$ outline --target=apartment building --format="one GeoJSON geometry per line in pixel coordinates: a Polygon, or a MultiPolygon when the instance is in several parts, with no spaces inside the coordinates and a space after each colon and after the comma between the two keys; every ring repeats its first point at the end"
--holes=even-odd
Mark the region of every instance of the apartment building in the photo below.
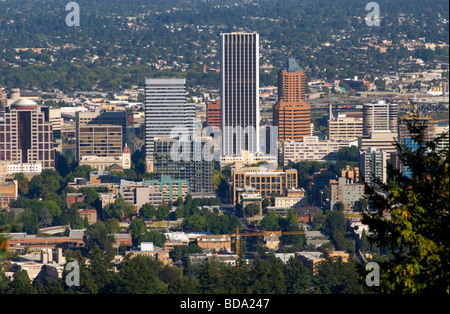
{"type": "Polygon", "coordinates": [[[330,209],[334,209],[335,205],[341,201],[344,205],[344,210],[349,211],[360,210],[360,201],[364,195],[364,185],[360,183],[355,183],[347,178],[343,178],[339,177],[338,180],[330,180],[330,209]]]}

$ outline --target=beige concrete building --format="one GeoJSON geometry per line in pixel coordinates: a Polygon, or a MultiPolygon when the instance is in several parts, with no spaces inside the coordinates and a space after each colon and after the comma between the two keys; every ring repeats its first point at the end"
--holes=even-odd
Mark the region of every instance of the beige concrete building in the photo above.
{"type": "Polygon", "coordinates": [[[238,194],[240,190],[245,187],[253,187],[263,197],[270,197],[274,193],[279,196],[285,193],[288,189],[297,188],[298,184],[297,170],[291,169],[284,171],[278,169],[274,171],[270,171],[269,169],[262,167],[246,167],[239,169],[232,169],[231,174],[231,193],[234,206],[238,201],[238,194]]]}
{"type": "Polygon", "coordinates": [[[201,247],[204,251],[211,251],[213,250],[217,252],[221,250],[224,250],[231,251],[231,240],[230,236],[226,235],[202,235],[198,237],[197,238],[197,245],[201,247]]]}
{"type": "Polygon", "coordinates": [[[78,210],[79,216],[80,214],[81,219],[83,219],[83,221],[86,217],[89,225],[93,224],[97,222],[97,211],[95,210],[89,209],[86,209],[82,210],[78,210]]]}
{"type": "Polygon", "coordinates": [[[395,142],[397,138],[398,133],[396,133],[389,131],[381,131],[377,132],[372,132],[368,137],[364,137],[358,138],[358,146],[359,150],[366,150],[372,147],[382,150],[389,154],[390,153],[394,153],[397,151],[395,146],[395,142]]]}
{"type": "Polygon", "coordinates": [[[354,139],[363,135],[363,119],[358,117],[350,117],[345,114],[340,114],[335,118],[329,120],[328,127],[328,138],[332,140],[349,140],[354,139]]]}
{"type": "Polygon", "coordinates": [[[330,161],[337,160],[339,148],[355,146],[357,145],[357,139],[349,140],[321,140],[316,136],[310,136],[308,137],[304,137],[303,141],[296,141],[286,140],[282,145],[281,161],[283,165],[287,165],[291,162],[295,163],[303,160],[320,161],[330,161]]]}
{"type": "Polygon", "coordinates": [[[18,181],[14,180],[12,181],[0,182],[0,210],[8,210],[10,202],[17,199],[19,194],[18,193],[18,181]]]}

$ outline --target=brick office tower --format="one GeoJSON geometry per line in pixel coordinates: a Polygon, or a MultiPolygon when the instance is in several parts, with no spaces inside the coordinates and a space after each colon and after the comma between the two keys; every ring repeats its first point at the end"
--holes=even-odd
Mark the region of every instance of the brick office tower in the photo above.
{"type": "Polygon", "coordinates": [[[215,126],[219,128],[221,128],[221,104],[220,100],[216,100],[215,102],[209,103],[207,105],[207,112],[206,121],[208,126],[215,126]]]}
{"type": "Polygon", "coordinates": [[[305,74],[302,69],[294,59],[289,59],[286,68],[280,71],[278,78],[278,101],[273,108],[273,125],[278,127],[278,140],[283,141],[287,139],[298,141],[302,140],[306,136],[311,136],[310,111],[310,107],[305,101],[305,74]]]}
{"type": "Polygon", "coordinates": [[[55,155],[53,145],[53,134],[52,125],[49,121],[42,107],[32,100],[24,99],[15,102],[5,111],[4,117],[0,122],[0,161],[9,161],[21,164],[41,164],[43,169],[54,169],[55,165],[55,155]]]}

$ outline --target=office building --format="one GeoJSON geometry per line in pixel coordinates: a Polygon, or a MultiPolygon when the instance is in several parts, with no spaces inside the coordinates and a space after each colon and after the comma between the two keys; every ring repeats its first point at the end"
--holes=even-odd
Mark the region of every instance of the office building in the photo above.
{"type": "Polygon", "coordinates": [[[305,74],[303,70],[293,58],[291,58],[284,69],[279,72],[278,81],[278,100],[273,109],[273,125],[278,127],[278,140],[283,141],[288,139],[293,140],[301,140],[306,136],[311,136],[310,106],[305,101],[305,74]]]}
{"type": "Polygon", "coordinates": [[[6,92],[4,88],[0,88],[0,108],[5,108],[7,104],[7,96],[6,92]]]}
{"type": "Polygon", "coordinates": [[[387,179],[387,155],[386,151],[380,150],[372,147],[366,150],[360,151],[359,162],[359,167],[361,176],[364,180],[364,181],[370,185],[374,183],[375,180],[379,180],[383,183],[386,183],[387,179]]]}
{"type": "Polygon", "coordinates": [[[90,153],[86,153],[82,147],[92,147],[93,144],[101,143],[101,148],[97,149],[103,153],[97,156],[119,156],[125,146],[126,140],[127,115],[125,111],[117,111],[96,110],[92,111],[76,112],[76,136],[77,156],[77,160],[80,160],[82,155],[98,155],[91,149],[89,149],[90,153]],[[107,132],[113,132],[114,142],[110,143],[115,148],[111,149],[106,145],[105,138],[107,132]],[[80,136],[86,141],[83,146],[80,145],[80,136]],[[119,136],[118,132],[120,132],[120,148],[117,144],[117,140],[119,136]],[[95,139],[91,137],[98,132],[99,137],[95,139]],[[89,130],[88,126],[93,126],[93,128],[89,130]],[[112,153],[112,155],[105,155],[105,153],[112,153]],[[103,130],[102,127],[108,128],[103,130]]]}
{"type": "Polygon", "coordinates": [[[437,146],[438,151],[448,150],[449,148],[449,125],[442,126],[438,125],[436,125],[435,130],[435,138],[442,136],[444,133],[445,135],[442,140],[438,143],[438,148],[437,146]]]}
{"type": "Polygon", "coordinates": [[[241,190],[247,187],[254,188],[253,192],[259,193],[263,197],[270,197],[273,192],[276,196],[280,196],[286,193],[288,189],[297,188],[298,186],[298,173],[296,169],[291,169],[284,171],[279,170],[273,171],[263,167],[244,167],[246,168],[232,169],[231,178],[231,190],[233,205],[237,204],[241,192],[247,192],[241,190]]]}
{"type": "Polygon", "coordinates": [[[221,126],[221,101],[219,100],[214,101],[216,102],[211,102],[206,104],[206,122],[207,126],[215,126],[219,128],[220,130],[221,126]]]}
{"type": "Polygon", "coordinates": [[[381,131],[384,132],[386,131],[397,132],[397,128],[398,104],[390,104],[383,101],[379,101],[376,103],[367,103],[363,105],[363,136],[366,137],[370,136],[370,133],[381,131]]]}
{"type": "Polygon", "coordinates": [[[195,103],[186,103],[186,79],[145,79],[145,136],[146,160],[153,160],[154,146],[154,138],[170,137],[172,132],[179,132],[189,137],[193,132],[195,113],[195,103]]]}
{"type": "Polygon", "coordinates": [[[109,157],[122,157],[122,126],[101,124],[103,125],[88,124],[88,125],[78,126],[77,147],[77,155],[79,160],[82,160],[84,156],[109,157]]]}
{"type": "Polygon", "coordinates": [[[354,141],[342,140],[319,140],[317,136],[305,136],[302,141],[285,140],[281,145],[282,148],[281,153],[281,160],[283,165],[286,165],[290,163],[295,163],[303,160],[320,161],[336,161],[338,158],[338,152],[340,148],[354,146],[358,145],[356,139],[354,141]]]}
{"type": "MultiPolygon", "coordinates": [[[[113,168],[117,168],[118,171],[122,171],[122,170],[131,168],[131,153],[126,143],[125,146],[120,156],[114,155],[99,156],[95,155],[84,155],[80,157],[79,164],[80,166],[84,165],[88,165],[92,168],[100,171],[113,170],[113,168]]],[[[116,148],[114,148],[114,153],[116,153],[116,148]]]]}
{"type": "MultiPolygon", "coordinates": [[[[431,141],[435,138],[436,134],[436,122],[429,117],[418,117],[410,115],[406,115],[399,119],[398,130],[398,143],[405,146],[415,152],[419,147],[414,138],[417,134],[412,134],[408,127],[409,125],[413,125],[416,127],[424,128],[424,136],[423,140],[426,142],[431,141]]],[[[408,177],[412,176],[411,170],[409,169],[400,162],[397,166],[404,175],[408,177]]]]}
{"type": "Polygon", "coordinates": [[[25,99],[21,99],[7,107],[3,117],[0,121],[0,161],[14,162],[20,164],[36,165],[41,164],[42,169],[54,169],[55,165],[55,155],[53,147],[53,133],[52,126],[45,114],[37,103],[31,100],[25,99]]]}
{"type": "Polygon", "coordinates": [[[190,189],[192,193],[203,193],[206,195],[214,195],[214,159],[208,157],[204,155],[205,148],[213,138],[209,137],[198,138],[189,141],[185,141],[168,137],[155,138],[154,143],[155,150],[154,153],[154,171],[155,179],[159,179],[164,176],[169,176],[176,180],[188,180],[190,184],[190,189]]]}
{"type": "Polygon", "coordinates": [[[227,156],[240,155],[243,149],[253,153],[259,151],[259,122],[260,118],[259,105],[259,34],[255,33],[242,33],[234,32],[221,34],[222,38],[221,53],[221,85],[221,103],[222,107],[221,111],[222,135],[222,154],[227,156]]]}
{"type": "Polygon", "coordinates": [[[358,137],[358,146],[359,150],[366,150],[372,147],[385,151],[389,154],[390,153],[394,153],[398,150],[395,145],[397,138],[397,132],[385,131],[379,131],[375,132],[371,132],[368,137],[358,137]]]}
{"type": "Polygon", "coordinates": [[[339,114],[336,118],[332,117],[328,123],[328,139],[335,139],[348,140],[357,138],[363,136],[363,117],[350,116],[346,114],[339,114]]]}

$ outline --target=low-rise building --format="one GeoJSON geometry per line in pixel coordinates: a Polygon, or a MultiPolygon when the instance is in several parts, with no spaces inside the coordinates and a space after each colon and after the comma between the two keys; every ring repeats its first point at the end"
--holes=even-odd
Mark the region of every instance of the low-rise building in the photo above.
{"type": "Polygon", "coordinates": [[[172,265],[172,260],[169,255],[169,251],[166,250],[162,248],[157,247],[151,242],[142,242],[140,248],[138,249],[127,252],[132,257],[139,256],[137,255],[149,256],[153,257],[156,260],[163,262],[164,265],[172,265]]]}
{"type": "Polygon", "coordinates": [[[88,222],[89,225],[93,224],[97,222],[97,211],[93,209],[84,209],[82,210],[78,210],[78,212],[81,218],[82,219],[84,220],[86,218],[88,222]]]}
{"type": "Polygon", "coordinates": [[[214,251],[218,252],[224,250],[228,251],[229,253],[231,250],[231,237],[227,235],[202,235],[198,237],[197,238],[197,245],[201,247],[204,251],[214,251]]]}
{"type": "Polygon", "coordinates": [[[238,194],[242,188],[249,186],[253,188],[263,197],[270,197],[273,193],[278,196],[280,196],[285,193],[288,189],[297,188],[298,186],[297,170],[291,169],[283,171],[278,169],[274,171],[270,171],[269,169],[262,167],[244,167],[246,168],[232,169],[231,178],[231,192],[233,204],[236,205],[239,199],[238,194]]]}
{"type": "Polygon", "coordinates": [[[84,193],[67,193],[66,198],[67,203],[68,207],[73,207],[71,206],[77,203],[85,202],[86,196],[82,194],[84,193]]]}
{"type": "Polygon", "coordinates": [[[18,183],[17,179],[12,181],[0,182],[0,211],[3,210],[9,210],[9,206],[10,202],[17,199],[19,194],[18,193],[18,183]]]}
{"type": "Polygon", "coordinates": [[[360,201],[364,196],[364,185],[360,183],[353,183],[353,181],[346,178],[338,178],[338,181],[334,180],[330,181],[330,192],[331,196],[330,201],[330,209],[333,209],[336,204],[340,202],[344,204],[344,210],[349,211],[360,210],[360,201]]]}
{"type": "Polygon", "coordinates": [[[340,148],[346,147],[357,146],[357,139],[349,140],[319,140],[318,136],[307,136],[301,141],[297,141],[287,140],[283,142],[281,151],[282,161],[281,159],[283,165],[288,165],[290,162],[295,163],[303,160],[320,161],[336,161],[338,158],[338,152],[340,148]]]}

